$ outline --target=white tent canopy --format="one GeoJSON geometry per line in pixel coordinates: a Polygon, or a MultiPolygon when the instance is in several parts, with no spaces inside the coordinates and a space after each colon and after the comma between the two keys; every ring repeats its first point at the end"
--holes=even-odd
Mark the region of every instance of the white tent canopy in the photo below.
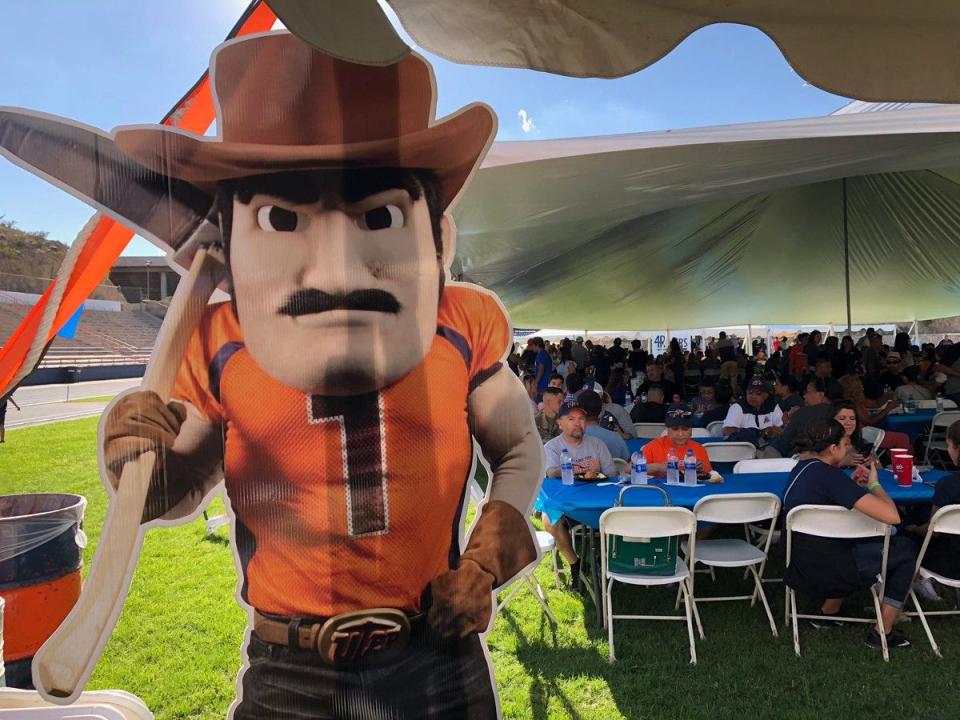
{"type": "Polygon", "coordinates": [[[859,325],[940,317],[960,312],[960,107],[943,106],[891,112],[844,114],[812,119],[568,140],[495,144],[457,209],[458,257],[463,276],[498,292],[520,327],[620,327],[646,329],[715,327],[730,324],[816,324],[846,327],[845,244],[848,250],[852,323],[859,325]]]}

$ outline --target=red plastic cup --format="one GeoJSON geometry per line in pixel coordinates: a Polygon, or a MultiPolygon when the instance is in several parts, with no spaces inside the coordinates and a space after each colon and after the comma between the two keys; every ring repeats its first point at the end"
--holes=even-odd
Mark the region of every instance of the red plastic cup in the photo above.
{"type": "Polygon", "coordinates": [[[894,473],[899,486],[908,487],[912,485],[913,467],[913,455],[904,453],[894,456],[893,460],[894,468],[894,473]]]}

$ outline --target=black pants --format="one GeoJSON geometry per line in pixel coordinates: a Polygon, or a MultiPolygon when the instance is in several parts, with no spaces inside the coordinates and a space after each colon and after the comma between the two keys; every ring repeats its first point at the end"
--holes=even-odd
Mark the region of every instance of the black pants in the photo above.
{"type": "Polygon", "coordinates": [[[234,720],[398,720],[429,718],[484,720],[497,718],[496,700],[491,675],[480,637],[474,634],[462,640],[445,641],[428,629],[414,635],[400,656],[390,661],[366,660],[354,669],[337,669],[325,665],[316,653],[263,642],[252,632],[247,650],[249,664],[242,677],[242,696],[234,708],[234,720]]]}

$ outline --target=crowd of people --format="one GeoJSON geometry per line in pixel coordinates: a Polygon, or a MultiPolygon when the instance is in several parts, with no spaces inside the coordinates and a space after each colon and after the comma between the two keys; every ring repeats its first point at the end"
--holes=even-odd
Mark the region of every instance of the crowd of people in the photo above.
{"type": "MultiPolygon", "coordinates": [[[[888,647],[907,647],[910,641],[893,629],[909,591],[929,509],[921,507],[905,518],[877,481],[878,464],[873,443],[864,442],[862,428],[879,424],[901,403],[944,396],[960,404],[960,344],[912,345],[908,334],[898,332],[891,347],[872,327],[862,338],[824,336],[818,331],[775,339],[770,354],[762,343],[755,343],[750,353],[723,331],[703,349],[682,350],[675,339],[663,356],[650,355],[636,339],[628,351],[618,337],[609,348],[579,338],[552,345],[535,336],[509,358],[511,366],[524,379],[544,447],[547,477],[561,477],[561,454],[568,453],[576,473],[616,474],[615,458],[630,459],[625,439],[635,436],[633,423],[664,423],[666,433],[641,449],[651,475],[663,474],[669,452],[682,459],[689,450],[696,457],[698,473],[710,473],[710,462],[704,447],[691,439],[692,428],[721,422],[723,439],[754,443],[760,456],[799,458],[785,489],[784,510],[803,504],[826,504],[854,508],[882,522],[902,527],[890,546],[882,611],[888,647]]],[[[808,538],[797,544],[794,562],[786,573],[788,580],[811,597],[820,598],[819,611],[827,616],[837,614],[846,595],[870,584],[880,568],[881,546],[874,542],[851,542],[808,538]]],[[[553,524],[544,516],[544,527],[555,536],[559,552],[571,566],[571,586],[576,587],[580,561],[571,540],[569,517],[553,524]]],[[[931,545],[932,561],[949,576],[960,577],[960,541],[940,538],[931,545]]],[[[939,481],[932,509],[960,502],[960,474],[939,481]]],[[[960,465],[960,421],[948,430],[948,451],[953,462],[960,465]]],[[[880,447],[911,448],[910,437],[887,431],[880,447]]],[[[872,627],[865,642],[879,648],[881,627],[872,627]]],[[[936,593],[930,585],[917,588],[928,598],[936,593]]],[[[811,622],[820,629],[839,623],[822,620],[811,622]]]]}
{"type": "MultiPolygon", "coordinates": [[[[525,383],[544,441],[559,434],[556,403],[543,403],[543,392],[549,387],[558,388],[568,400],[586,389],[597,392],[604,404],[600,425],[627,438],[634,436],[633,423],[662,423],[669,404],[687,402],[693,411],[694,428],[720,421],[725,439],[752,442],[764,457],[789,457],[797,453],[796,438],[803,425],[837,410],[840,402],[851,403],[858,428],[881,425],[888,414],[906,402],[933,399],[939,395],[960,403],[960,343],[913,345],[907,333],[897,333],[891,346],[883,336],[870,328],[862,338],[824,336],[818,331],[775,339],[769,355],[764,341],[755,341],[749,351],[724,331],[701,347],[684,352],[675,338],[665,353],[657,356],[647,352],[638,339],[631,342],[629,351],[618,337],[609,348],[579,337],[548,344],[538,337],[529,338],[526,348],[512,354],[509,362],[525,383]]],[[[911,447],[910,437],[887,431],[881,447],[911,447]]]]}

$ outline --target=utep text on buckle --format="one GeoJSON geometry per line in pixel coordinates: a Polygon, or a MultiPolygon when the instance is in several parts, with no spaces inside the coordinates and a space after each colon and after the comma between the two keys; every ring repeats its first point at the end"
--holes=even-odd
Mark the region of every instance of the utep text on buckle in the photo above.
{"type": "Polygon", "coordinates": [[[330,665],[349,665],[358,663],[361,659],[369,655],[385,653],[391,655],[405,647],[409,639],[411,630],[409,620],[404,612],[389,607],[344,613],[330,618],[323,625],[317,638],[317,648],[320,656],[330,665]]]}

